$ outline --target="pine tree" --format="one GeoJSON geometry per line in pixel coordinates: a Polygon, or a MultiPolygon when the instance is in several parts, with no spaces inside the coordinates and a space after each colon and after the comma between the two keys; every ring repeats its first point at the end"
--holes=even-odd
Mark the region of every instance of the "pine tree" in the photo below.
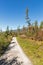
{"type": "Polygon", "coordinates": [[[30,23],[30,19],[28,15],[29,10],[28,9],[27,7],[26,10],[26,21],[28,25],[28,28],[31,24],[30,23]]]}

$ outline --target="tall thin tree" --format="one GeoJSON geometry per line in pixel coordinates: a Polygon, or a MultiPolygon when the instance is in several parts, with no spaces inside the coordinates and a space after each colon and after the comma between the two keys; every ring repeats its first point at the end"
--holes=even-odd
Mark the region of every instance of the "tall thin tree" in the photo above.
{"type": "Polygon", "coordinates": [[[30,19],[28,15],[29,11],[27,7],[26,9],[26,21],[28,25],[28,28],[31,24],[30,23],[30,19]]]}

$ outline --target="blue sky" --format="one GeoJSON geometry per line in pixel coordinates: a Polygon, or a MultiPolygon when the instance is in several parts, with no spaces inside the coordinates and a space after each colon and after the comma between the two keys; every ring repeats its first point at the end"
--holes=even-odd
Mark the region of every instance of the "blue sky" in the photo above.
{"type": "Polygon", "coordinates": [[[24,24],[26,26],[27,25],[26,22],[25,18],[26,14],[25,16],[26,7],[30,8],[29,9],[29,16],[31,20],[32,24],[35,20],[39,20],[38,21],[39,24],[43,19],[43,0],[0,0],[0,29],[5,30],[8,25],[10,29],[13,28],[11,29],[16,29],[20,24],[21,28],[24,24]]]}

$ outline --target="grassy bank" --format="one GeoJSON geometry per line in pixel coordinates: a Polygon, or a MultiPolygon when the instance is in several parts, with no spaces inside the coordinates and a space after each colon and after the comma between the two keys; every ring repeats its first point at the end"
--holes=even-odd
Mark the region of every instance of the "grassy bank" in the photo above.
{"type": "Polygon", "coordinates": [[[36,41],[28,39],[23,39],[19,37],[17,37],[17,39],[20,45],[23,49],[25,53],[30,59],[32,61],[33,65],[43,65],[43,40],[42,42],[40,41],[36,41]]]}
{"type": "Polygon", "coordinates": [[[11,35],[8,35],[7,38],[4,32],[1,32],[0,35],[0,56],[5,52],[7,48],[11,41],[11,37],[12,39],[11,35]]]}

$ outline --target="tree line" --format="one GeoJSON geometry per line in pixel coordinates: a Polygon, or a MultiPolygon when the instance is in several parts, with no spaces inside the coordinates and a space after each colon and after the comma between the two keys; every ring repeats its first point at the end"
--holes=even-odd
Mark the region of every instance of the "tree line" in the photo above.
{"type": "Polygon", "coordinates": [[[21,35],[23,34],[24,36],[22,37],[27,37],[31,39],[36,40],[43,41],[43,22],[42,20],[39,26],[37,19],[33,24],[32,24],[30,19],[28,15],[29,10],[28,9],[27,7],[26,12],[26,18],[25,18],[28,25],[27,26],[26,28],[24,25],[22,29],[21,30],[19,26],[18,31],[20,36],[21,35]]]}

